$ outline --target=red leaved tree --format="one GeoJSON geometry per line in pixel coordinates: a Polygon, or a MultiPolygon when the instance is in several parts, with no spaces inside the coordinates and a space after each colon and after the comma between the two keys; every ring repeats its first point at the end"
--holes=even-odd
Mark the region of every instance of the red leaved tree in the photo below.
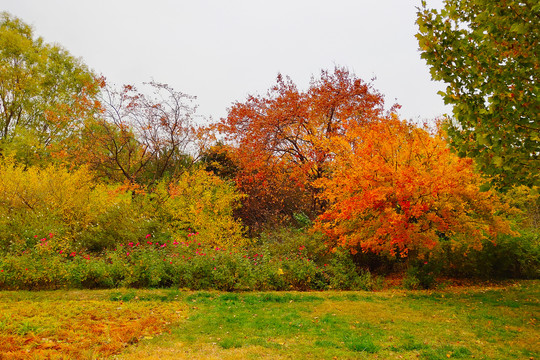
{"type": "Polygon", "coordinates": [[[303,212],[312,217],[320,212],[324,206],[316,197],[318,190],[311,184],[325,175],[327,167],[333,157],[333,150],[323,139],[344,135],[351,123],[359,126],[368,124],[383,114],[384,108],[383,97],[367,84],[345,69],[337,68],[331,73],[323,71],[319,79],[312,79],[308,91],[299,91],[292,81],[279,75],[275,86],[271,88],[265,96],[249,96],[245,102],[237,102],[232,106],[227,117],[221,120],[218,129],[233,146],[232,155],[238,167],[236,182],[241,191],[248,195],[243,204],[241,216],[249,226],[259,227],[269,222],[273,223],[290,220],[294,212],[303,212]]]}

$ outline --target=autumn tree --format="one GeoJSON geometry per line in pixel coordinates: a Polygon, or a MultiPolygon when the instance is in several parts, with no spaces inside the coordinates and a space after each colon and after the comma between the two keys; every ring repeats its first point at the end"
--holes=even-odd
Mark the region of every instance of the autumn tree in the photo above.
{"type": "Polygon", "coordinates": [[[249,96],[245,102],[236,102],[230,109],[227,117],[221,120],[218,128],[234,148],[232,153],[239,169],[236,179],[239,188],[250,196],[245,199],[243,209],[250,225],[263,223],[271,218],[290,218],[293,212],[304,212],[313,216],[323,208],[316,195],[318,190],[311,185],[313,181],[324,176],[328,163],[332,160],[333,152],[329,145],[320,140],[330,137],[343,135],[350,124],[368,124],[384,112],[383,97],[364,82],[345,69],[337,68],[332,72],[322,71],[319,79],[312,78],[308,91],[299,91],[291,79],[278,75],[277,84],[271,88],[265,96],[249,96]]]}
{"type": "Polygon", "coordinates": [[[473,248],[481,247],[481,241],[487,237],[492,240],[498,232],[510,233],[509,224],[497,213],[499,201],[495,193],[490,191],[482,192],[478,189],[484,180],[475,171],[473,161],[469,158],[460,158],[451,152],[441,134],[432,135],[427,130],[408,124],[394,116],[362,126],[350,127],[344,137],[335,137],[328,140],[335,146],[336,156],[332,165],[332,176],[318,180],[318,184],[323,190],[322,197],[330,204],[327,210],[318,218],[316,227],[328,236],[330,246],[350,249],[353,253],[364,252],[403,257],[427,257],[444,242],[464,244],[473,248]]]}
{"type": "Polygon", "coordinates": [[[79,161],[88,162],[104,177],[110,180],[138,184],[151,184],[165,177],[173,177],[181,173],[184,168],[193,162],[192,156],[195,132],[194,115],[196,107],[193,103],[194,97],[178,92],[166,84],[152,82],[147,84],[152,90],[152,95],[144,94],[131,85],[124,86],[121,90],[116,90],[105,84],[100,96],[103,111],[102,116],[88,123],[81,136],[85,144],[77,156],[79,161]]]}
{"type": "Polygon", "coordinates": [[[445,103],[453,105],[453,118],[447,124],[450,141],[460,155],[474,158],[482,172],[492,176],[492,182],[499,188],[506,189],[514,185],[538,186],[540,182],[540,131],[539,117],[540,111],[539,89],[540,29],[540,6],[536,0],[504,0],[498,1],[476,0],[445,0],[443,10],[428,9],[424,1],[417,14],[417,23],[419,27],[418,39],[423,58],[431,68],[432,79],[447,83],[446,91],[442,92],[445,103]]]}
{"type": "Polygon", "coordinates": [[[15,152],[19,158],[24,158],[28,163],[51,155],[51,151],[59,151],[58,144],[72,136],[81,128],[84,118],[92,117],[99,108],[96,98],[99,87],[93,75],[81,61],[73,57],[64,49],[57,45],[46,44],[41,37],[36,38],[31,27],[5,12],[0,14],[0,154],[15,152]]]}

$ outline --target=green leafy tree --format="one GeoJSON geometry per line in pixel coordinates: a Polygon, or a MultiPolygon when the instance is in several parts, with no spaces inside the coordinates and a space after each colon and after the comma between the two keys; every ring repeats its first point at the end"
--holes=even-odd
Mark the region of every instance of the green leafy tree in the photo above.
{"type": "Polygon", "coordinates": [[[445,102],[453,105],[453,119],[448,120],[447,127],[451,142],[461,155],[475,158],[480,170],[492,177],[492,184],[504,190],[516,184],[531,186],[540,184],[540,125],[538,120],[540,112],[539,90],[540,28],[540,3],[533,0],[445,0],[443,10],[427,9],[425,0],[417,13],[417,23],[419,27],[418,39],[423,58],[431,68],[432,79],[447,83],[446,91],[441,92],[445,102]]]}
{"type": "Polygon", "coordinates": [[[91,71],[78,59],[72,56],[64,49],[57,45],[46,44],[41,37],[35,37],[32,28],[19,19],[3,11],[0,15],[0,154],[15,152],[19,158],[23,158],[29,163],[61,149],[56,146],[66,139],[75,136],[82,123],[81,119],[92,114],[100,108],[95,98],[100,86],[91,71]]]}

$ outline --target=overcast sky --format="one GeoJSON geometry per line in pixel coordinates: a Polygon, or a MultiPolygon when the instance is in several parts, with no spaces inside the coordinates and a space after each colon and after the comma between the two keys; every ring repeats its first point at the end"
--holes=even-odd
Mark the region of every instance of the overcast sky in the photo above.
{"type": "MultiPolygon", "coordinates": [[[[51,43],[59,43],[73,55],[81,58],[93,70],[115,84],[137,84],[152,80],[169,84],[176,90],[196,96],[200,115],[217,119],[226,116],[228,107],[235,101],[243,101],[248,94],[264,94],[274,83],[278,73],[290,76],[300,89],[306,89],[312,75],[318,76],[322,68],[332,70],[335,65],[346,67],[365,81],[375,78],[374,87],[384,94],[388,107],[396,101],[403,106],[400,112],[403,118],[418,120],[431,119],[451,111],[436,93],[445,86],[430,80],[429,69],[420,57],[416,38],[415,14],[421,0],[156,0],[0,0],[0,10],[8,12],[34,27],[35,33],[51,43]]],[[[442,0],[427,0],[429,7],[442,8],[442,0]]]]}

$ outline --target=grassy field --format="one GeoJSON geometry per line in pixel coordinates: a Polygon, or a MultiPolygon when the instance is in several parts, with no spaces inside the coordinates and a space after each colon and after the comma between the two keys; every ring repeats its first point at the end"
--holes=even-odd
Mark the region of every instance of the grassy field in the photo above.
{"type": "Polygon", "coordinates": [[[397,289],[374,292],[291,292],[253,293],[193,292],[173,290],[133,290],[22,292],[0,292],[0,359],[337,359],[540,359],[538,320],[540,313],[540,281],[524,281],[510,284],[476,287],[452,287],[436,291],[408,291],[397,289]]]}

